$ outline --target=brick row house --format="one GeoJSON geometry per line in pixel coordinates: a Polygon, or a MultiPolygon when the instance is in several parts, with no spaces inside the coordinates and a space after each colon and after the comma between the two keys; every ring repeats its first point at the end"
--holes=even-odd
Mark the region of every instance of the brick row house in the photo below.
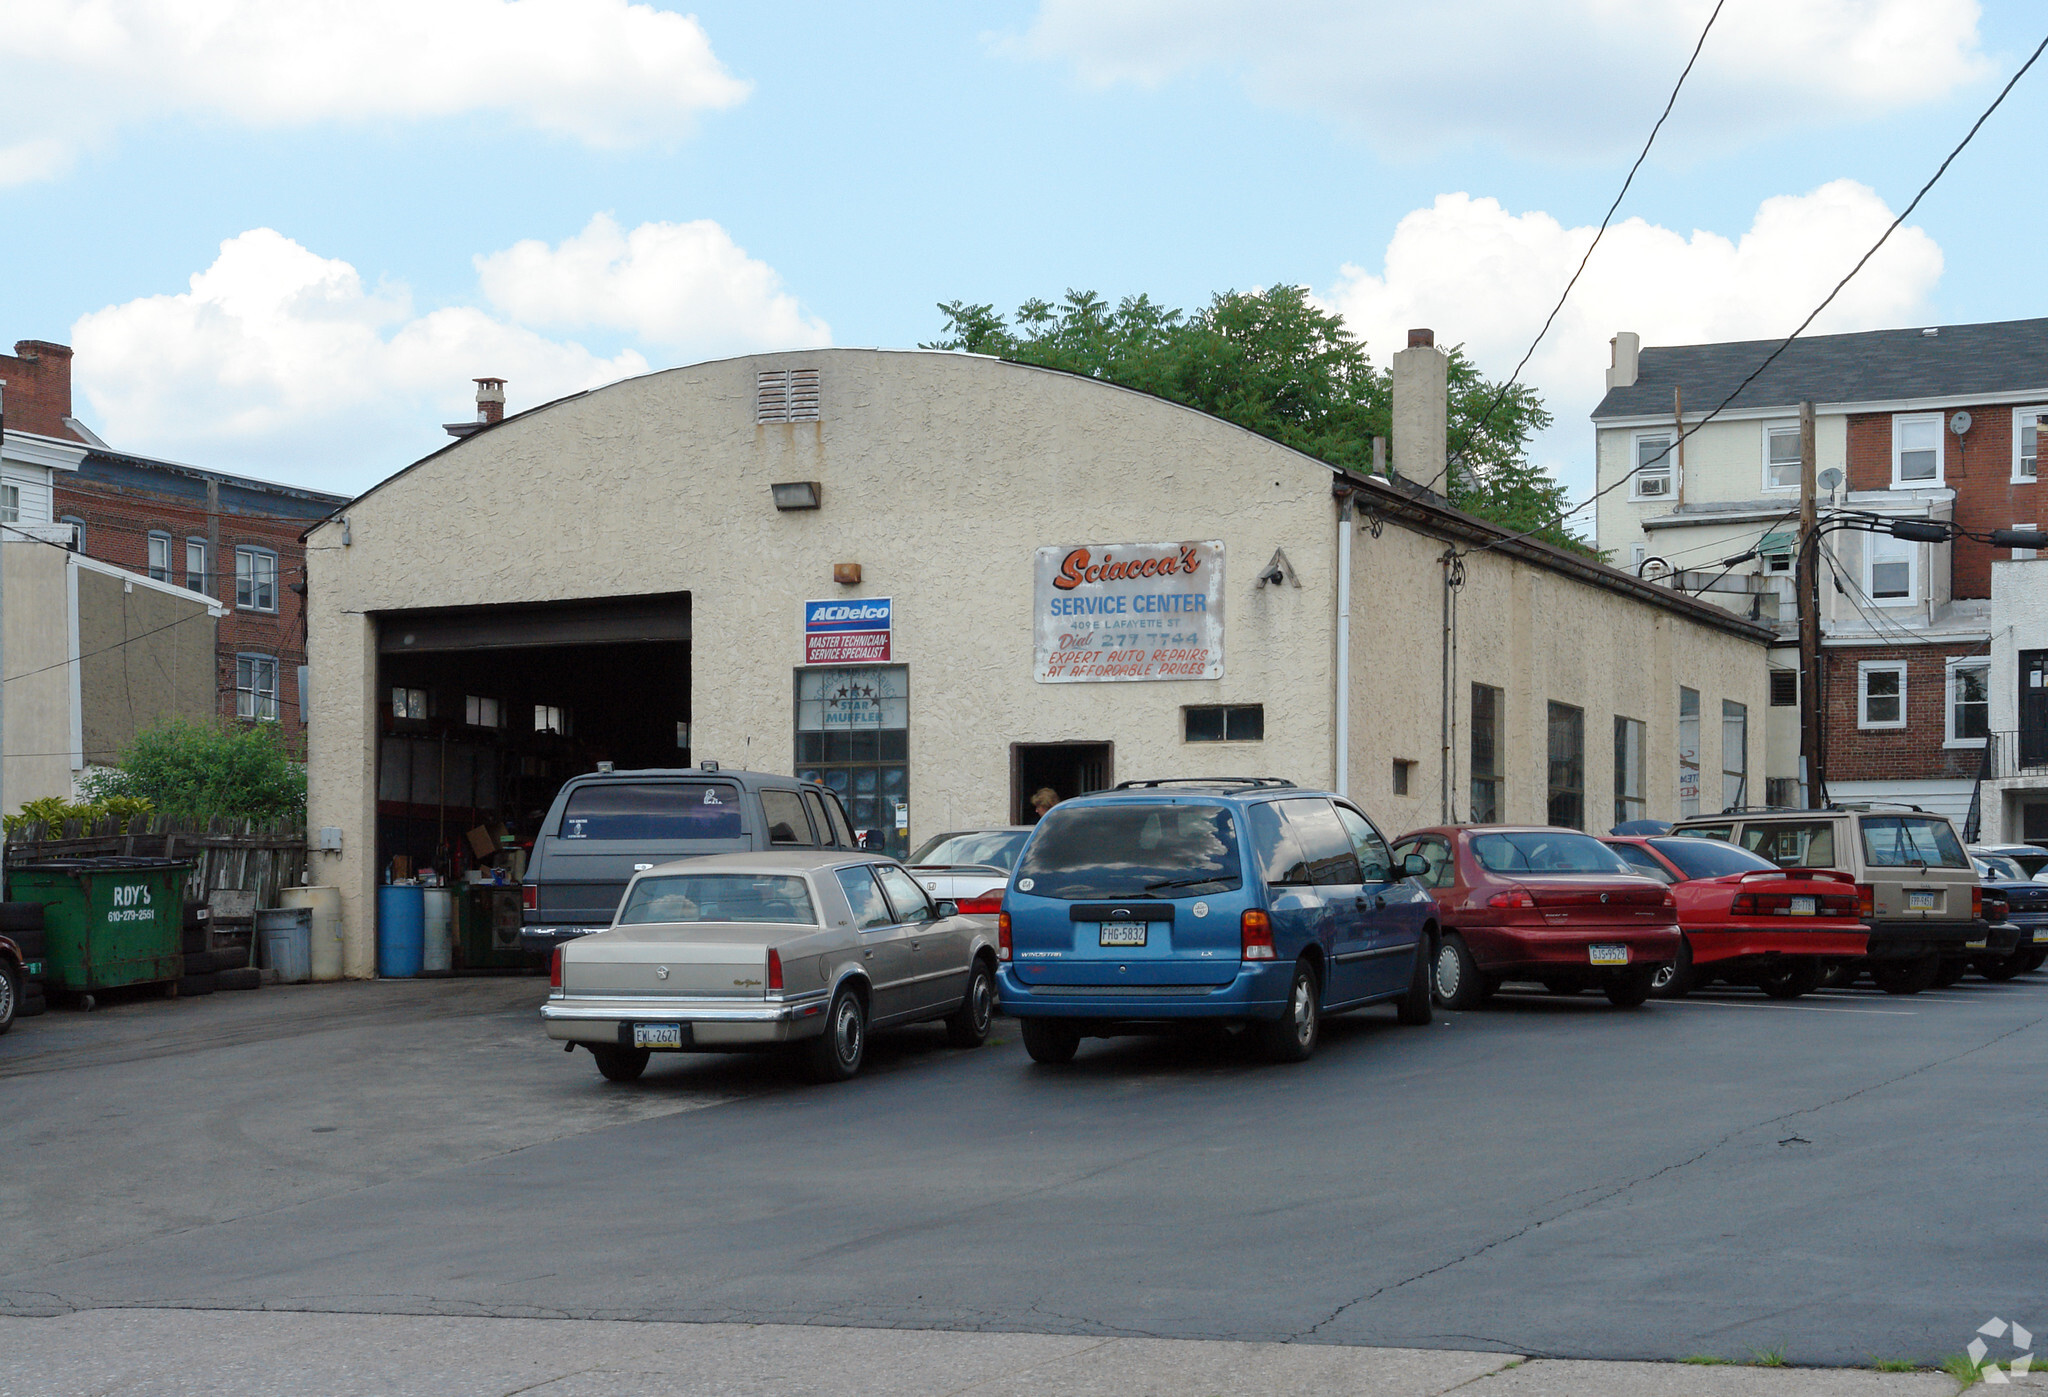
{"type": "Polygon", "coordinates": [[[1821,548],[1822,708],[1828,793],[1834,801],[1895,800],[1968,819],[1995,758],[1992,685],[2012,682],[2011,627],[1994,621],[1994,568],[2032,555],[1993,547],[1982,536],[1994,529],[2048,527],[2048,501],[2038,498],[2039,425],[2048,414],[2048,319],[1815,336],[1797,341],[1702,428],[1699,424],[1777,347],[1775,340],[1645,348],[1631,332],[1615,336],[1605,398],[1594,412],[1599,486],[1598,544],[1616,563],[1776,625],[1770,710],[1764,723],[1766,785],[1746,803],[1798,804],[1805,798],[1798,744],[1797,599],[1793,583],[1799,485],[1799,403],[1816,404],[1816,454],[1822,527],[1860,520],[1872,526],[1828,529],[1821,548]],[[1892,536],[1893,521],[1950,526],[1948,542],[1911,541],[1892,536]]]}

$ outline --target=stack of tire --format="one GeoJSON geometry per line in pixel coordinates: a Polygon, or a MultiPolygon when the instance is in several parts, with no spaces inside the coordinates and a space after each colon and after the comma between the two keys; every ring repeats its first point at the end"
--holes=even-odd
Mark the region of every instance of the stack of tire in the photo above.
{"type": "Polygon", "coordinates": [[[218,991],[251,990],[261,987],[261,972],[249,964],[249,948],[236,946],[217,949],[208,949],[207,910],[203,905],[188,905],[185,910],[181,945],[185,973],[176,985],[179,998],[208,995],[218,991]]]}
{"type": "MultiPolygon", "coordinates": [[[[0,933],[15,944],[28,964],[42,967],[31,977],[24,977],[13,986],[12,1011],[0,1025],[0,1033],[11,1025],[13,1019],[38,1015],[46,1011],[47,944],[41,903],[0,902],[0,933]]],[[[10,965],[6,973],[14,973],[10,965]]]]}

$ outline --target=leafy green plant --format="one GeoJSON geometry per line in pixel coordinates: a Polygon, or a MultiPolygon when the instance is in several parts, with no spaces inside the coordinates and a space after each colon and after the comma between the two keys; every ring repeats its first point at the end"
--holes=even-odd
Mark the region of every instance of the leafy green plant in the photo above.
{"type": "Polygon", "coordinates": [[[1920,1365],[1913,1360],[1895,1359],[1877,1359],[1873,1365],[1876,1371],[1883,1372],[1914,1372],[1919,1370],[1920,1365]]]}
{"type": "Polygon", "coordinates": [[[1702,1354],[1684,1356],[1680,1361],[1684,1364],[1702,1366],[1710,1366],[1729,1365],[1733,1364],[1734,1360],[1718,1356],[1702,1354]]]}
{"type": "Polygon", "coordinates": [[[1782,1350],[1773,1348],[1753,1351],[1751,1366],[1772,1368],[1788,1367],[1787,1358],[1782,1350]]]}
{"type": "Polygon", "coordinates": [[[305,769],[291,756],[273,724],[198,723],[175,719],[139,734],[122,755],[118,768],[89,774],[80,781],[87,794],[115,814],[122,808],[200,820],[216,818],[270,820],[303,818],[306,795],[305,769]]]}
{"type": "Polygon", "coordinates": [[[156,814],[155,804],[145,796],[129,794],[110,794],[96,802],[101,818],[111,817],[124,826],[139,818],[156,814]]]}
{"type": "Polygon", "coordinates": [[[1982,1381],[1983,1375],[1983,1366],[1966,1354],[1953,1354],[1944,1359],[1941,1365],[1941,1370],[1958,1381],[1964,1389],[1982,1381]]]}

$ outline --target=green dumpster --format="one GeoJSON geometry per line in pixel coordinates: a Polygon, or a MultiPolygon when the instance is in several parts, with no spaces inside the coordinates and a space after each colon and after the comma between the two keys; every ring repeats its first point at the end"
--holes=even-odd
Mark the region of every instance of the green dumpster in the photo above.
{"type": "Polygon", "coordinates": [[[182,974],[181,940],[183,887],[193,864],[172,859],[129,857],[94,857],[40,862],[8,868],[6,878],[8,899],[41,903],[45,909],[47,985],[53,990],[80,997],[119,986],[176,981],[182,974]]]}

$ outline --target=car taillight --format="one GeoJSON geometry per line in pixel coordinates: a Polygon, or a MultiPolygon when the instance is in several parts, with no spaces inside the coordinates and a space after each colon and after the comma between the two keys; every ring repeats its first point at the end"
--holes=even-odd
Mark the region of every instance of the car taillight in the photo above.
{"type": "Polygon", "coordinates": [[[1488,900],[1488,906],[1498,909],[1526,909],[1536,906],[1533,897],[1525,888],[1514,886],[1507,890],[1493,894],[1488,900]]]}
{"type": "Polygon", "coordinates": [[[1270,916],[1264,911],[1253,909],[1244,911],[1241,918],[1241,959],[1246,960],[1274,960],[1276,956],[1270,916]]]}
{"type": "Polygon", "coordinates": [[[558,989],[562,988],[562,960],[563,946],[557,945],[552,952],[550,974],[550,982],[551,988],[558,989]]]}
{"type": "Polygon", "coordinates": [[[1984,898],[1981,886],[1971,888],[1971,915],[1973,919],[1983,918],[1984,913],[1984,898]]]}
{"type": "Polygon", "coordinates": [[[964,915],[992,915],[1000,912],[1004,888],[996,887],[974,897],[958,900],[957,906],[960,913],[964,915]]]}
{"type": "Polygon", "coordinates": [[[1000,912],[998,918],[998,958],[1003,961],[1011,961],[1013,956],[1011,918],[1007,912],[1000,912]]]}
{"type": "Polygon", "coordinates": [[[1874,917],[1874,886],[1869,884],[1857,884],[1857,915],[1864,918],[1874,917]]]}
{"type": "Polygon", "coordinates": [[[771,947],[767,953],[767,989],[772,992],[780,992],[784,987],[783,967],[778,950],[771,947]]]}
{"type": "Polygon", "coordinates": [[[525,911],[538,911],[538,889],[536,884],[528,883],[522,887],[522,905],[525,911]]]}

